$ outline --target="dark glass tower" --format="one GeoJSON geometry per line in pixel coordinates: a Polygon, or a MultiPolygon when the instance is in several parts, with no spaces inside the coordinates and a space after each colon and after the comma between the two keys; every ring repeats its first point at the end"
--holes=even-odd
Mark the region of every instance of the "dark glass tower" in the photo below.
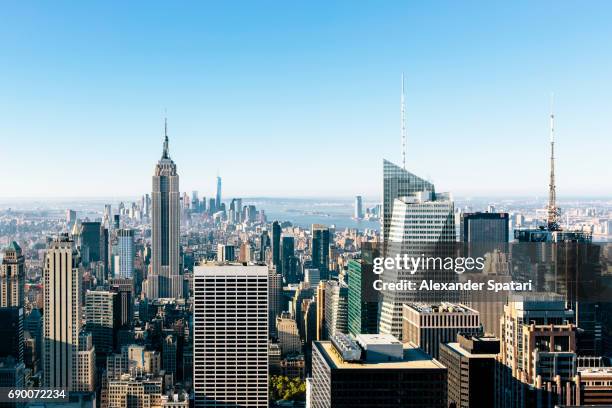
{"type": "Polygon", "coordinates": [[[282,243],[281,246],[280,255],[281,259],[280,264],[280,270],[284,279],[288,283],[297,283],[297,269],[296,260],[294,254],[294,237],[287,235],[283,235],[281,239],[282,243]]]}
{"type": "Polygon", "coordinates": [[[280,247],[281,231],[281,227],[278,221],[274,221],[272,224],[272,238],[271,242],[272,254],[272,265],[276,267],[280,273],[280,247]]]}
{"type": "Polygon", "coordinates": [[[328,227],[318,224],[312,224],[312,267],[318,269],[319,268],[321,280],[327,280],[329,277],[329,259],[330,237],[330,232],[328,227]]]}
{"type": "Polygon", "coordinates": [[[89,262],[96,262],[106,259],[102,257],[102,242],[101,237],[102,233],[100,222],[83,222],[82,227],[81,238],[82,246],[87,248],[88,255],[87,260],[89,262]]]}

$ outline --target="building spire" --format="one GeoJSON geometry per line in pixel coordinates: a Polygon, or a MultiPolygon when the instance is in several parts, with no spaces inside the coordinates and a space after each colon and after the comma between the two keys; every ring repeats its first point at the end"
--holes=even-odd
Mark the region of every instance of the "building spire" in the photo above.
{"type": "Polygon", "coordinates": [[[406,130],[405,107],[405,91],[404,78],[404,74],[402,71],[401,82],[401,140],[402,166],[405,171],[406,168],[406,130]]]}
{"type": "Polygon", "coordinates": [[[163,152],[162,157],[163,159],[167,159],[169,158],[168,141],[169,143],[167,128],[167,117],[165,114],[164,123],[164,133],[165,137],[163,147],[163,152]]]}
{"type": "Polygon", "coordinates": [[[555,231],[560,229],[558,220],[559,214],[559,210],[556,204],[556,190],[555,179],[554,146],[555,141],[554,128],[554,95],[551,95],[550,129],[550,169],[549,192],[549,196],[547,216],[547,226],[548,230],[555,231]]]}

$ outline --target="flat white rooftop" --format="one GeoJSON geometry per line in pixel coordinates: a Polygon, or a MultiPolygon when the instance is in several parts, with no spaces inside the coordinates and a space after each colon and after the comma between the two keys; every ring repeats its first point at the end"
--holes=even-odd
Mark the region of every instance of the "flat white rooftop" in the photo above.
{"type": "Polygon", "coordinates": [[[264,265],[257,265],[227,264],[206,263],[206,264],[199,265],[194,267],[194,277],[205,276],[233,276],[259,275],[268,276],[268,267],[264,265]]]}
{"type": "Polygon", "coordinates": [[[398,344],[402,344],[397,338],[392,335],[388,334],[357,334],[356,339],[360,344],[365,345],[383,345],[398,344]]]}

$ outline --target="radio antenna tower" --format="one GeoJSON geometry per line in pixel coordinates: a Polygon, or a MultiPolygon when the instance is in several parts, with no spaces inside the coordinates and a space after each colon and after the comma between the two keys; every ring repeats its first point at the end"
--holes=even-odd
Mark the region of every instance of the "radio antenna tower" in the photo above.
{"type": "Polygon", "coordinates": [[[404,77],[404,73],[402,73],[401,80],[401,139],[402,151],[401,149],[402,155],[402,164],[404,171],[406,168],[406,129],[405,106],[405,92],[404,77]]]}
{"type": "Polygon", "coordinates": [[[560,229],[558,220],[560,212],[556,204],[556,189],[555,180],[554,145],[555,141],[554,128],[554,95],[551,95],[550,131],[550,171],[549,192],[549,196],[547,218],[547,228],[551,231],[556,231],[560,229]]]}

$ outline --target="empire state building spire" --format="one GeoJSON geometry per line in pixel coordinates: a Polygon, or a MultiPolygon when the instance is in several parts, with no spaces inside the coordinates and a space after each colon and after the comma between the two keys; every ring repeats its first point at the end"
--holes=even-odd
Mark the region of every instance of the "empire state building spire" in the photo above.
{"type": "Polygon", "coordinates": [[[163,150],[162,159],[169,159],[168,142],[169,142],[167,128],[167,117],[165,117],[164,120],[165,120],[164,127],[164,131],[165,137],[163,146],[163,150]]]}
{"type": "Polygon", "coordinates": [[[151,204],[151,269],[143,286],[143,290],[147,299],[168,298],[183,298],[183,280],[180,269],[180,217],[179,178],[176,165],[170,158],[168,146],[169,142],[167,127],[167,118],[164,122],[164,140],[162,157],[156,165],[152,179],[151,204]]]}

